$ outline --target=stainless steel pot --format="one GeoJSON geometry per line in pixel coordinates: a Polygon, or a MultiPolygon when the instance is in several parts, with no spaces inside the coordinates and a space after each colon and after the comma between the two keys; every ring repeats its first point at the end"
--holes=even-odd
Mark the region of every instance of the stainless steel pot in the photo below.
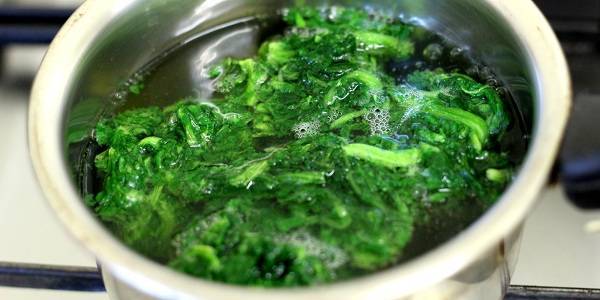
{"type": "MultiPolygon", "coordinates": [[[[406,299],[500,299],[509,281],[516,257],[521,226],[526,215],[533,208],[537,194],[545,182],[555,158],[568,116],[571,94],[569,74],[560,46],[546,21],[530,0],[434,0],[328,1],[341,4],[365,4],[401,15],[407,19],[440,32],[462,45],[469,45],[471,50],[496,72],[512,91],[532,130],[529,151],[516,179],[493,208],[465,231],[440,247],[405,264],[365,277],[319,287],[271,290],[233,286],[196,279],[180,274],[146,259],[124,246],[109,233],[87,208],[78,193],[71,174],[68,153],[72,133],[90,131],[102,110],[108,106],[107,96],[136,70],[174,45],[211,28],[230,21],[252,15],[274,12],[293,1],[207,0],[88,0],[69,20],[50,47],[36,79],[31,97],[29,122],[31,155],[41,184],[56,213],[72,233],[96,255],[103,268],[109,293],[116,299],[406,299]]],[[[305,1],[321,4],[327,1],[305,1]]]]}

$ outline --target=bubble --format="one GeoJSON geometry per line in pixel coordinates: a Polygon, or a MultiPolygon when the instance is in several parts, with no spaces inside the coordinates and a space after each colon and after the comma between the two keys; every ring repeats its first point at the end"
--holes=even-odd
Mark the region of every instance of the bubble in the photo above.
{"type": "Polygon", "coordinates": [[[413,196],[415,199],[419,199],[423,204],[426,208],[431,206],[431,199],[429,198],[429,194],[427,188],[423,186],[419,185],[417,185],[416,187],[415,185],[413,192],[413,196]]]}
{"type": "Polygon", "coordinates": [[[497,79],[493,78],[488,78],[487,81],[487,85],[494,87],[498,86],[499,85],[499,81],[497,79]]]}
{"type": "Polygon", "coordinates": [[[212,183],[211,183],[202,190],[202,193],[208,195],[212,194],[214,187],[212,183]]]}
{"type": "Polygon", "coordinates": [[[441,45],[436,43],[433,43],[429,45],[423,50],[423,57],[427,60],[431,61],[435,61],[439,60],[442,56],[444,51],[444,49],[441,45]]]}
{"type": "Polygon", "coordinates": [[[508,91],[505,87],[499,86],[500,87],[495,87],[494,90],[500,95],[504,98],[505,98],[508,93],[508,91]]]}
{"type": "Polygon", "coordinates": [[[365,115],[365,120],[368,120],[366,121],[371,122],[375,120],[375,115],[371,113],[369,113],[365,115]]]}
{"type": "Polygon", "coordinates": [[[334,6],[330,8],[327,15],[328,20],[332,21],[336,21],[336,20],[338,17],[340,12],[338,7],[334,6]]]}
{"type": "Polygon", "coordinates": [[[320,125],[319,121],[315,120],[315,121],[301,123],[296,125],[292,129],[298,139],[300,139],[318,134],[320,129],[320,125]]]}
{"type": "Polygon", "coordinates": [[[459,47],[455,47],[457,48],[452,48],[450,52],[450,56],[453,58],[457,58],[461,56],[464,52],[464,49],[463,49],[459,47]]]}
{"type": "Polygon", "coordinates": [[[480,155],[475,157],[475,160],[480,161],[484,161],[488,159],[489,159],[489,152],[487,151],[483,151],[480,155]]]}
{"type": "Polygon", "coordinates": [[[118,101],[121,101],[126,99],[128,95],[128,93],[127,92],[122,90],[123,91],[119,91],[113,94],[114,99],[118,101]]]}

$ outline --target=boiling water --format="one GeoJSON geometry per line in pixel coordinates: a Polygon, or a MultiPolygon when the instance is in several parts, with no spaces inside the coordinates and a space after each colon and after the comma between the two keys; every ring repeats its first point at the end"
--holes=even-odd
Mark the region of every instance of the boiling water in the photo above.
{"type": "MultiPolygon", "coordinates": [[[[267,38],[280,33],[277,29],[286,27],[274,19],[270,20],[244,19],[233,22],[199,35],[162,55],[135,74],[115,92],[112,98],[117,107],[116,112],[147,106],[166,106],[184,98],[208,100],[214,96],[213,81],[207,78],[208,68],[226,57],[244,58],[254,56],[261,42],[267,38]]],[[[511,127],[501,143],[495,146],[501,151],[510,153],[513,164],[519,166],[527,147],[526,138],[527,134],[526,125],[508,89],[506,89],[489,68],[479,62],[461,47],[452,44],[440,36],[419,28],[420,33],[416,45],[416,55],[409,60],[399,61],[390,60],[386,69],[399,83],[403,82],[406,75],[414,71],[435,68],[441,68],[448,71],[456,70],[469,75],[478,81],[495,87],[504,98],[507,107],[512,117],[511,127]]],[[[439,208],[431,211],[433,222],[416,228],[411,242],[405,250],[404,260],[414,257],[450,239],[469,225],[485,212],[487,208],[478,201],[474,201],[472,206],[461,206],[459,210],[452,207],[439,208]]],[[[84,194],[93,194],[98,191],[99,181],[93,184],[89,177],[95,178],[92,168],[86,168],[91,171],[81,181],[84,194]]],[[[282,237],[300,243],[310,243],[316,250],[320,244],[312,242],[310,238],[282,237]]],[[[297,135],[305,134],[306,130],[302,131],[298,128],[297,135]]],[[[373,133],[382,129],[373,125],[373,133]]],[[[385,112],[373,112],[373,116],[380,114],[385,115],[385,112]]],[[[88,153],[87,158],[93,159],[94,155],[88,153]]]]}

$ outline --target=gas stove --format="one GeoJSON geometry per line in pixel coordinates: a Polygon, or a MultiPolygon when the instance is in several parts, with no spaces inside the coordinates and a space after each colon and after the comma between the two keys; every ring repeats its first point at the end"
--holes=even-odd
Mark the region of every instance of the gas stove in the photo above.
{"type": "MultiPolygon", "coordinates": [[[[71,239],[60,226],[42,196],[31,167],[27,150],[26,127],[28,92],[37,67],[49,42],[79,0],[52,1],[48,0],[0,1],[0,129],[0,137],[3,143],[0,147],[0,235],[3,241],[0,245],[0,299],[107,299],[100,272],[92,256],[71,239]]],[[[600,111],[600,90],[595,86],[600,74],[600,1],[588,0],[538,0],[537,2],[551,21],[562,43],[570,63],[575,93],[574,121],[562,155],[557,164],[556,181],[543,192],[538,205],[526,223],[519,261],[510,289],[505,299],[600,299],[600,211],[578,209],[567,200],[566,193],[578,199],[581,206],[588,206],[599,186],[592,176],[582,176],[579,157],[592,155],[595,143],[600,144],[600,138],[585,138],[595,132],[594,123],[600,111]]]]}

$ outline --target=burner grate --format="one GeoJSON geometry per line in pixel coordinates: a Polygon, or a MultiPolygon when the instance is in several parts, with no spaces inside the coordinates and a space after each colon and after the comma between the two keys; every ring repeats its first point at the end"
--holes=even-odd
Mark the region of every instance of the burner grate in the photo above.
{"type": "MultiPolygon", "coordinates": [[[[40,289],[72,291],[95,292],[104,292],[105,288],[102,278],[100,270],[95,268],[56,266],[27,264],[5,263],[0,262],[0,286],[40,289]]],[[[595,289],[562,288],[556,287],[520,286],[511,286],[508,291],[505,300],[579,300],[600,299],[600,289],[595,289]]]]}
{"type": "Polygon", "coordinates": [[[0,262],[0,286],[25,288],[72,291],[101,292],[105,291],[105,289],[100,270],[95,268],[40,265],[32,264],[10,263],[0,262]]]}
{"type": "Polygon", "coordinates": [[[526,286],[511,286],[504,300],[577,300],[600,299],[600,290],[596,289],[567,288],[549,287],[526,286]]]}

